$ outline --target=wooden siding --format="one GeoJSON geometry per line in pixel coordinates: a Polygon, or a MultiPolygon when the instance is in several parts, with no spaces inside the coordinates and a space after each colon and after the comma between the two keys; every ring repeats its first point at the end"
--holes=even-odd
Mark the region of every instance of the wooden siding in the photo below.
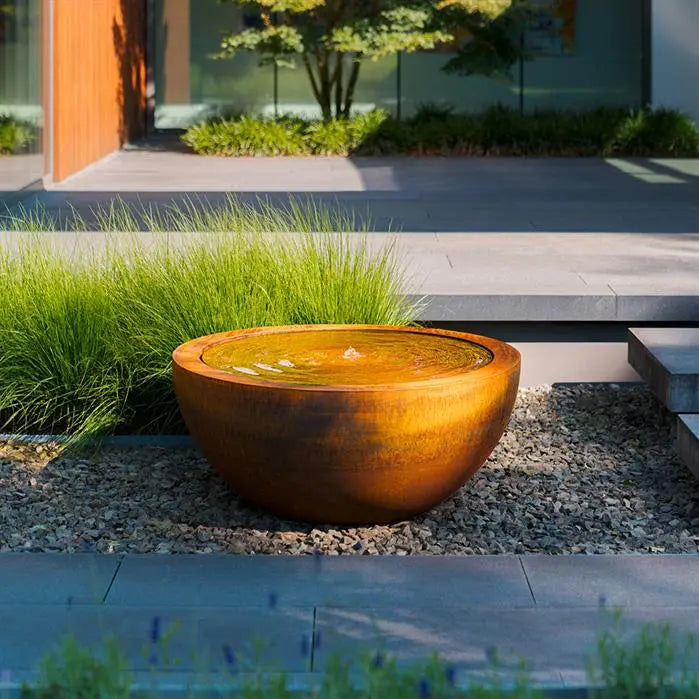
{"type": "Polygon", "coordinates": [[[145,126],[145,0],[54,0],[53,77],[54,81],[53,180],[59,181],[120,147],[128,140],[143,134],[145,126]]]}

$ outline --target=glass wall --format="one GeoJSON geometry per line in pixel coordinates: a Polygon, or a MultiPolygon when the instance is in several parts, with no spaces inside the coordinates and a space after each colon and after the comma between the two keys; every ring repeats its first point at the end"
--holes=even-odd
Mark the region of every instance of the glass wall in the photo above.
{"type": "MultiPolygon", "coordinates": [[[[539,8],[535,24],[525,33],[524,42],[534,58],[514,67],[510,78],[463,77],[444,74],[441,68],[452,54],[442,51],[426,51],[401,56],[400,87],[397,82],[397,57],[392,57],[376,62],[364,62],[355,100],[356,109],[381,107],[395,112],[399,98],[402,115],[408,115],[423,103],[451,104],[459,111],[479,112],[497,103],[529,110],[540,108],[586,108],[602,105],[639,106],[642,98],[643,0],[532,0],[539,8]]],[[[244,53],[226,61],[212,58],[219,51],[221,35],[244,27],[250,21],[234,3],[220,3],[216,0],[156,0],[156,128],[185,127],[215,113],[246,111],[268,114],[283,113],[319,114],[304,70],[279,69],[275,96],[273,67],[260,67],[256,56],[244,53]]]]}
{"type": "Polygon", "coordinates": [[[0,197],[24,188],[40,180],[44,172],[42,151],[44,118],[42,100],[42,69],[43,55],[42,32],[42,0],[1,0],[0,5],[0,197]]]}

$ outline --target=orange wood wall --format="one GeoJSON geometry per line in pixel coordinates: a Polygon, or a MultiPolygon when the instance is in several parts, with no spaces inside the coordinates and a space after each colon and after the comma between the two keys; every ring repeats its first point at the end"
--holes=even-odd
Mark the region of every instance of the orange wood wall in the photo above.
{"type": "Polygon", "coordinates": [[[131,139],[143,134],[145,126],[145,35],[146,21],[144,0],[54,0],[54,22],[53,77],[54,81],[53,180],[58,181],[115,150],[131,139]]]}

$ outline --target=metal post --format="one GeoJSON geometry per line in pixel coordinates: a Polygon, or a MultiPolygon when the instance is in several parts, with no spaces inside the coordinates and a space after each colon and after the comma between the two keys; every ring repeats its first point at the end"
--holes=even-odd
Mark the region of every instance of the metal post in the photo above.
{"type": "Polygon", "coordinates": [[[156,86],[155,81],[156,39],[156,15],[155,0],[147,0],[146,5],[146,26],[145,49],[146,81],[146,105],[145,126],[146,136],[151,136],[155,131],[156,86]]]}
{"type": "Polygon", "coordinates": [[[524,37],[524,31],[520,31],[520,36],[519,76],[519,111],[522,116],[524,113],[524,44],[525,46],[524,37]]]}
{"type": "Polygon", "coordinates": [[[397,52],[396,77],[396,117],[399,122],[401,120],[402,112],[402,52],[397,52]]]}

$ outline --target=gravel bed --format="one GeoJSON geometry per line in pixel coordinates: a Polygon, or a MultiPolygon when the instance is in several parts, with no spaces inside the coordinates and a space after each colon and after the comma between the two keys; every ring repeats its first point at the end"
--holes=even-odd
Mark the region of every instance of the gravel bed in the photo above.
{"type": "Polygon", "coordinates": [[[299,524],[270,516],[239,501],[193,448],[103,448],[90,456],[62,453],[56,445],[0,444],[0,551],[44,551],[155,552],[159,553],[214,552],[294,554],[312,552],[315,546],[327,554],[494,554],[532,552],[560,553],[699,552],[699,483],[678,460],[674,450],[674,418],[666,413],[644,386],[577,386],[534,387],[520,392],[509,428],[485,466],[453,497],[422,517],[388,526],[345,528],[299,524]]]}

